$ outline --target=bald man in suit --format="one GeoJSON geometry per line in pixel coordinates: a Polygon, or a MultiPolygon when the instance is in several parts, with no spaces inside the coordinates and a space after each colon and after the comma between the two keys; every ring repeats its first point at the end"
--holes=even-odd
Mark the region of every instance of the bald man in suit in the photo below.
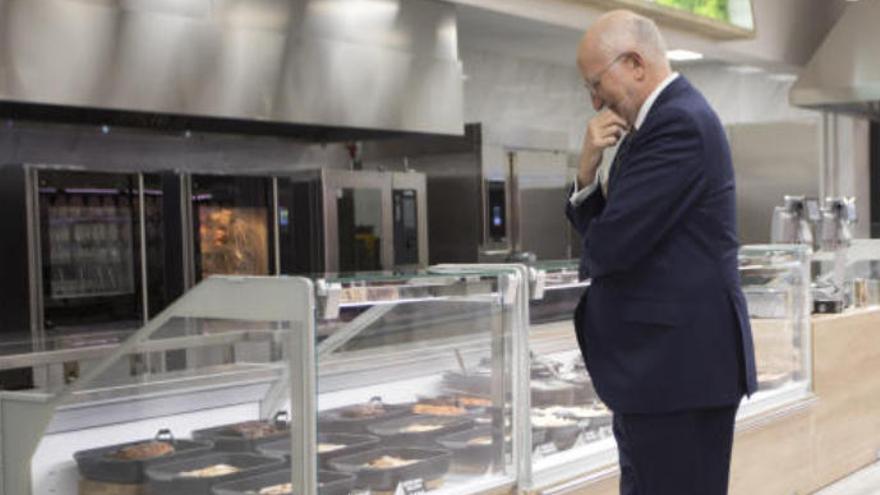
{"type": "Polygon", "coordinates": [[[603,15],[585,34],[579,47],[577,63],[597,114],[587,125],[576,183],[566,205],[566,214],[582,238],[581,277],[592,279],[575,312],[575,328],[582,354],[599,396],[614,413],[613,429],[619,452],[622,495],[726,495],[736,412],[742,397],[756,391],[754,353],[747,309],[738,276],[734,178],[729,148],[719,119],[701,94],[684,78],[670,69],[662,36],[653,21],[628,11],[616,11],[603,15]],[[609,172],[598,173],[604,152],[618,144],[609,172]]]}

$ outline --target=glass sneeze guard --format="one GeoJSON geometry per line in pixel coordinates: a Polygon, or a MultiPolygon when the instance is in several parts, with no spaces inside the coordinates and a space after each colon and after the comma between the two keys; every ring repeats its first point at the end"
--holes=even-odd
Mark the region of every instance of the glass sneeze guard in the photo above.
{"type": "Polygon", "coordinates": [[[290,277],[240,277],[218,276],[207,278],[157,316],[74,383],[55,389],[0,393],[0,495],[51,493],[72,494],[137,486],[159,493],[209,493],[212,488],[264,475],[304,488],[304,493],[314,494],[320,481],[314,460],[315,436],[314,291],[310,279],[290,277]],[[273,441],[287,442],[287,458],[265,454],[263,449],[273,441]]]}

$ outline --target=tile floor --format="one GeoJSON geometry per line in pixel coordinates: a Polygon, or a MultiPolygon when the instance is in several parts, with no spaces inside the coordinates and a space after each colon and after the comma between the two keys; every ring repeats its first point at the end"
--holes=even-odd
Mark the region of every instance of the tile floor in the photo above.
{"type": "Polygon", "coordinates": [[[814,495],[880,495],[880,462],[877,462],[815,493],[814,495]]]}

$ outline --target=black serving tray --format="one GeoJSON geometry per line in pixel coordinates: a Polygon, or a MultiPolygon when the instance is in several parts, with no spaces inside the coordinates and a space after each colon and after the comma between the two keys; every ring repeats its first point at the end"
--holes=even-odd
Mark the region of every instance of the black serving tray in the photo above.
{"type": "Polygon", "coordinates": [[[109,483],[124,484],[142,484],[146,482],[145,469],[152,465],[168,461],[184,459],[210,451],[213,447],[213,443],[206,441],[176,440],[171,434],[169,430],[162,430],[156,435],[155,440],[171,444],[176,449],[172,454],[151,458],[126,460],[110,456],[123,448],[153,441],[153,439],[142,440],[92,449],[76,452],[74,455],[81,477],[87,480],[109,483]]]}
{"type": "Polygon", "coordinates": [[[383,446],[418,447],[427,448],[437,448],[436,438],[454,432],[470,429],[475,425],[472,417],[462,416],[443,416],[413,415],[394,419],[368,426],[369,433],[380,437],[383,446]],[[439,429],[423,432],[402,432],[406,427],[417,424],[424,424],[441,425],[439,429]]]}
{"type": "Polygon", "coordinates": [[[263,423],[270,424],[281,429],[278,433],[256,438],[245,437],[231,428],[237,425],[244,424],[244,422],[228,424],[204,429],[194,430],[191,436],[197,440],[207,440],[213,442],[215,451],[226,452],[255,453],[260,445],[290,437],[288,417],[287,412],[278,412],[273,419],[261,421],[263,423]]]}
{"type": "Polygon", "coordinates": [[[438,449],[400,448],[382,448],[333,459],[328,462],[337,471],[354,474],[356,477],[354,487],[362,489],[369,489],[375,491],[393,491],[401,481],[416,479],[423,479],[426,483],[440,479],[446,475],[450,466],[452,455],[449,451],[438,449]],[[419,459],[416,463],[396,468],[382,469],[370,468],[365,465],[370,462],[385,455],[394,456],[406,459],[419,459]]]}
{"type": "MultiPolygon", "coordinates": [[[[382,404],[385,410],[383,414],[371,416],[350,417],[346,415],[363,404],[358,404],[320,412],[318,418],[318,431],[325,432],[360,434],[370,433],[367,428],[371,425],[409,414],[412,404],[382,404]]],[[[381,403],[379,397],[375,397],[368,403],[381,403]]]]}
{"type": "MultiPolygon", "coordinates": [[[[318,457],[320,466],[326,468],[328,460],[333,458],[352,454],[372,449],[379,446],[380,440],[377,436],[339,433],[318,433],[318,444],[325,443],[345,445],[343,448],[329,452],[322,453],[318,453],[318,457]]],[[[284,458],[289,460],[291,448],[291,440],[289,437],[285,439],[263,444],[257,448],[258,452],[264,455],[284,458]]]]}
{"type": "Polygon", "coordinates": [[[156,464],[146,469],[146,474],[149,480],[149,493],[160,495],[211,495],[211,490],[213,486],[218,484],[241,479],[282,468],[284,464],[283,459],[252,454],[212,452],[208,454],[189,458],[185,460],[156,464]],[[207,478],[184,477],[179,473],[212,466],[219,464],[225,464],[240,468],[238,472],[226,475],[207,478]]]}
{"type": "MultiPolygon", "coordinates": [[[[291,482],[291,473],[289,469],[284,469],[241,479],[239,480],[215,485],[212,490],[213,495],[252,495],[264,488],[291,482]]],[[[318,471],[318,495],[349,495],[352,489],[355,477],[351,474],[327,471],[318,471]]]]}
{"type": "Polygon", "coordinates": [[[452,452],[452,470],[460,472],[484,472],[491,466],[496,450],[500,447],[494,443],[486,444],[471,444],[471,440],[482,437],[488,437],[493,438],[493,431],[491,427],[479,427],[438,437],[437,442],[443,447],[452,452]]]}
{"type": "Polygon", "coordinates": [[[552,442],[558,451],[561,451],[569,449],[575,444],[581,432],[581,427],[575,423],[575,424],[560,426],[543,427],[546,432],[544,442],[552,442]]]}
{"type": "Polygon", "coordinates": [[[531,405],[534,407],[543,407],[555,405],[569,406],[574,404],[578,386],[572,384],[568,382],[556,379],[549,380],[531,380],[531,405]],[[554,386],[551,388],[543,388],[542,386],[549,384],[554,386]]]}

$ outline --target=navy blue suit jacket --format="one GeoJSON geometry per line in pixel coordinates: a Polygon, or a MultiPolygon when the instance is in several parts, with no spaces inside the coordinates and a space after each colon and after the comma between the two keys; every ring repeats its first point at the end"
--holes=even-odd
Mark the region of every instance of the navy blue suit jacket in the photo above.
{"type": "Polygon", "coordinates": [[[734,175],[728,143],[719,119],[700,93],[681,75],[660,93],[639,130],[632,133],[627,151],[615,165],[607,199],[599,188],[577,207],[567,204],[566,214],[582,238],[581,276],[593,279],[575,312],[575,326],[579,344],[599,397],[617,413],[657,413],[737,404],[743,394],[751,394],[756,388],[753,342],[745,299],[740,288],[737,259],[738,243],[736,230],[734,175]]]}

